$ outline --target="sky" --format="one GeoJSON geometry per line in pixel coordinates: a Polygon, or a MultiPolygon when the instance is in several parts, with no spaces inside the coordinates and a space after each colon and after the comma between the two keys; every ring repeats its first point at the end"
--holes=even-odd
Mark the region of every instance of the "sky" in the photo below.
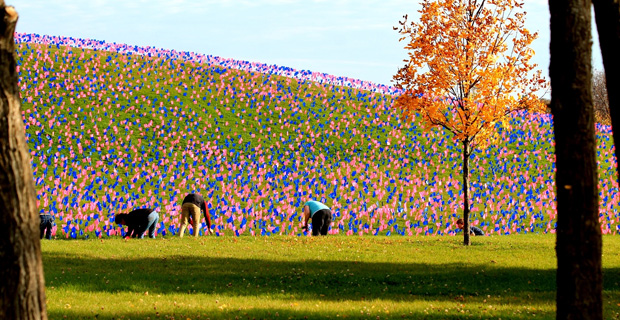
{"type": "MultiPolygon", "coordinates": [[[[390,0],[5,0],[7,5],[13,5],[20,15],[16,32],[100,40],[133,45],[171,49],[276,65],[369,81],[379,84],[393,85],[392,78],[406,57],[404,42],[398,42],[399,34],[393,29],[405,13],[416,18],[420,1],[390,0]]],[[[540,35],[531,46],[536,53],[533,60],[544,75],[548,76],[549,54],[549,16],[547,0],[524,0],[528,29],[540,35]]],[[[603,69],[596,34],[593,33],[594,48],[593,65],[595,69],[603,69]]]]}

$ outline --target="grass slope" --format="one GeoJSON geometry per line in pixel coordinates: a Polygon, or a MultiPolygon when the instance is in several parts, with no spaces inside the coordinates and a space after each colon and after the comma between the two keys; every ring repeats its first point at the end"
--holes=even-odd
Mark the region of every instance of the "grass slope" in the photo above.
{"type": "MultiPolygon", "coordinates": [[[[355,88],[333,84],[333,77],[313,75],[314,82],[296,74],[310,74],[287,69],[150,48],[82,42],[68,38],[22,36],[17,52],[26,134],[31,153],[40,209],[57,215],[56,237],[108,237],[123,232],[114,225],[113,214],[139,207],[158,205],[162,213],[158,234],[173,235],[178,231],[179,203],[187,192],[199,192],[207,197],[217,235],[243,235],[300,234],[300,205],[309,198],[325,201],[335,212],[334,234],[413,235],[455,234],[454,223],[461,211],[460,149],[445,132],[437,130],[423,131],[417,122],[404,123],[392,107],[394,97],[372,87],[355,88]]],[[[551,121],[550,116],[522,114],[510,121],[514,130],[502,132],[502,143],[476,152],[472,160],[472,222],[492,234],[553,232],[555,223],[555,194],[551,121]]],[[[618,233],[618,187],[609,126],[599,126],[600,202],[604,233],[618,233]]]]}

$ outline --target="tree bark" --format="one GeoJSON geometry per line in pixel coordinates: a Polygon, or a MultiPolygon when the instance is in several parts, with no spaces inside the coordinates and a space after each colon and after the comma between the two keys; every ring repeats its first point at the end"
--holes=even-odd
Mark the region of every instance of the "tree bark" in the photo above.
{"type": "Polygon", "coordinates": [[[463,220],[464,224],[463,228],[464,238],[464,245],[468,246],[471,244],[470,235],[469,215],[470,211],[469,198],[469,167],[470,147],[468,139],[464,139],[463,142],[463,170],[462,174],[463,186],[463,220]]]}
{"type": "Polygon", "coordinates": [[[549,0],[551,17],[550,72],[552,93],[551,108],[554,119],[555,149],[556,154],[557,222],[557,241],[556,245],[557,263],[557,319],[602,319],[601,228],[598,219],[598,207],[597,166],[595,154],[596,144],[591,86],[591,0],[549,0]]]}
{"type": "MultiPolygon", "coordinates": [[[[613,131],[614,144],[618,145],[620,141],[620,93],[617,89],[620,84],[620,62],[617,55],[617,49],[620,45],[620,4],[618,0],[593,0],[597,28],[599,36],[599,41],[604,65],[607,90],[607,96],[609,104],[609,110],[613,131]]],[[[615,152],[616,158],[620,160],[620,146],[617,146],[615,152]]],[[[618,172],[618,179],[620,182],[620,172],[618,172]]]]}
{"type": "Polygon", "coordinates": [[[13,7],[5,7],[4,0],[0,0],[0,14],[4,15],[0,23],[0,273],[0,319],[46,319],[46,305],[38,226],[39,222],[36,205],[34,183],[29,154],[25,139],[25,132],[21,112],[15,56],[14,32],[18,16],[13,7]]]}

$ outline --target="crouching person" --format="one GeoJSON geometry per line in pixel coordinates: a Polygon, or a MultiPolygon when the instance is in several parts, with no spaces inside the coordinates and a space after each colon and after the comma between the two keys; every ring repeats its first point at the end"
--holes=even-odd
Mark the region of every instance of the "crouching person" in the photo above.
{"type": "Polygon", "coordinates": [[[43,239],[44,235],[46,239],[51,240],[52,238],[52,230],[53,226],[54,216],[48,213],[44,213],[40,214],[40,239],[43,239]]]}
{"type": "Polygon", "coordinates": [[[154,233],[159,219],[159,214],[158,209],[144,208],[134,210],[126,214],[116,214],[115,220],[119,225],[123,225],[129,227],[124,237],[138,238],[142,239],[144,237],[144,233],[148,230],[148,234],[149,238],[156,238],[154,233]]]}
{"type": "Polygon", "coordinates": [[[187,195],[184,199],[182,204],[181,217],[180,237],[183,237],[187,226],[191,223],[193,227],[194,237],[198,237],[199,233],[199,227],[201,219],[201,212],[204,213],[207,226],[207,235],[212,234],[210,216],[207,210],[205,201],[203,197],[199,194],[192,193],[187,195]]]}
{"type": "Polygon", "coordinates": [[[308,229],[308,222],[311,218],[312,222],[312,236],[327,235],[329,227],[332,221],[332,213],[329,207],[322,203],[314,200],[310,200],[304,204],[302,211],[304,219],[304,224],[303,229],[308,229]]]}
{"type": "MultiPolygon", "coordinates": [[[[477,227],[470,225],[470,235],[477,236],[484,236],[485,234],[483,230],[477,227]]],[[[462,230],[464,227],[464,220],[461,218],[459,218],[456,223],[457,228],[462,230]]]]}

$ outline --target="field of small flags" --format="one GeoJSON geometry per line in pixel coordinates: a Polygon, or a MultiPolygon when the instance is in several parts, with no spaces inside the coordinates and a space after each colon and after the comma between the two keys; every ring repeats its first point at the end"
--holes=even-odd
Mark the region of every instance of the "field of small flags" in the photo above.
{"type": "MultiPolygon", "coordinates": [[[[114,221],[114,215],[142,207],[159,207],[161,214],[157,235],[172,236],[178,232],[181,200],[187,193],[197,192],[206,197],[216,234],[230,236],[306,235],[302,230],[301,205],[310,198],[321,201],[331,207],[335,218],[329,234],[356,236],[386,235],[391,236],[450,235],[457,233],[455,222],[462,212],[461,149],[444,130],[422,128],[419,121],[406,122],[392,106],[399,91],[392,87],[343,77],[273,65],[227,59],[209,55],[72,38],[17,33],[17,60],[26,136],[31,155],[39,209],[56,215],[53,235],[58,238],[112,237],[124,233],[114,221]]],[[[550,115],[521,113],[510,120],[511,130],[501,132],[500,144],[476,151],[471,161],[472,224],[493,235],[554,232],[556,219],[552,119],[550,115]]],[[[620,230],[618,212],[619,197],[611,127],[597,124],[600,213],[603,234],[616,234],[620,230]]]]}

